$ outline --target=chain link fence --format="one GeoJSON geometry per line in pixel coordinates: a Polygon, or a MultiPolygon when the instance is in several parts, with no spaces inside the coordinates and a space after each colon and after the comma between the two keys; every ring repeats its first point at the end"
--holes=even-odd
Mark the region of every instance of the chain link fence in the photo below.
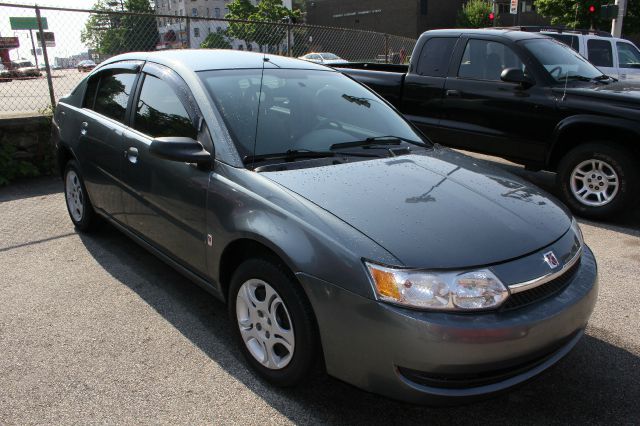
{"type": "MultiPolygon", "coordinates": [[[[348,62],[406,63],[417,40],[377,32],[293,24],[230,20],[215,18],[59,8],[0,3],[0,117],[15,113],[42,111],[48,109],[61,97],[70,92],[95,65],[115,55],[126,52],[192,48],[212,48],[254,51],[296,57],[318,52],[328,52],[348,62]]],[[[327,60],[312,55],[311,60],[327,60]]]]}

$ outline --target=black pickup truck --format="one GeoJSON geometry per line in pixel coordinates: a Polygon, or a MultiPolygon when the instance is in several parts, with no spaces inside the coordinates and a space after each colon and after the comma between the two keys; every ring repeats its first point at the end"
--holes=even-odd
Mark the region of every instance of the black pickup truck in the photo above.
{"type": "Polygon", "coordinates": [[[377,64],[351,64],[338,66],[342,72],[371,87],[398,109],[433,141],[447,146],[499,156],[523,165],[530,169],[556,171],[563,199],[577,214],[593,218],[606,218],[631,206],[640,196],[640,86],[607,77],[571,48],[544,35],[513,30],[436,30],[426,32],[419,38],[408,66],[377,64]]]}

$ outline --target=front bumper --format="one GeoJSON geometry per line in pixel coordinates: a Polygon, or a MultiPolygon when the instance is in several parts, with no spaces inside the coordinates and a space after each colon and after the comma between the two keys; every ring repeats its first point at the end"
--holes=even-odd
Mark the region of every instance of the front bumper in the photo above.
{"type": "Polygon", "coordinates": [[[331,375],[366,390],[413,403],[446,404],[465,402],[508,389],[535,376],[554,364],[570,351],[580,339],[595,305],[597,294],[597,268],[593,254],[585,245],[581,263],[571,281],[562,291],[547,299],[521,308],[508,311],[458,314],[417,311],[385,304],[352,293],[332,284],[304,274],[297,274],[313,306],[318,322],[327,370],[331,375]]]}

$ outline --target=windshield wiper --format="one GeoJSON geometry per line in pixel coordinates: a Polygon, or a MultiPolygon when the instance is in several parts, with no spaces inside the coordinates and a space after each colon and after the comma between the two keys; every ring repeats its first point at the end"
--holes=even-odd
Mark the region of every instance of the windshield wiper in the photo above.
{"type": "Polygon", "coordinates": [[[344,156],[371,157],[379,157],[379,155],[372,154],[358,153],[344,152],[338,153],[330,151],[295,150],[287,150],[289,151],[278,153],[274,153],[253,155],[244,157],[243,160],[244,164],[274,160],[293,161],[299,159],[307,159],[322,158],[344,156]]]}
{"type": "Polygon", "coordinates": [[[415,141],[404,137],[389,135],[372,137],[361,140],[334,144],[329,147],[332,150],[355,147],[377,146],[390,145],[398,145],[404,142],[423,147],[427,146],[423,141],[415,141]]]}

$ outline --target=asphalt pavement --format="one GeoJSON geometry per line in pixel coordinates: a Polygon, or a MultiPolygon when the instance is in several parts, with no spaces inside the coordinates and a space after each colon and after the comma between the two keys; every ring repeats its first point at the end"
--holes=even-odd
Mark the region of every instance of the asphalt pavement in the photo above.
{"type": "MultiPolygon", "coordinates": [[[[597,255],[600,277],[600,296],[585,337],[567,357],[539,378],[511,392],[481,403],[453,408],[430,408],[400,403],[361,391],[330,377],[319,376],[297,389],[276,389],[261,381],[246,367],[232,341],[225,306],[108,225],[91,235],[77,234],[67,216],[59,178],[27,180],[0,189],[0,425],[25,424],[110,423],[321,424],[640,424],[640,213],[638,209],[609,224],[580,220],[586,241],[597,255]]],[[[548,189],[553,189],[553,174],[528,172],[503,162],[499,166],[515,172],[548,189]]]]}

